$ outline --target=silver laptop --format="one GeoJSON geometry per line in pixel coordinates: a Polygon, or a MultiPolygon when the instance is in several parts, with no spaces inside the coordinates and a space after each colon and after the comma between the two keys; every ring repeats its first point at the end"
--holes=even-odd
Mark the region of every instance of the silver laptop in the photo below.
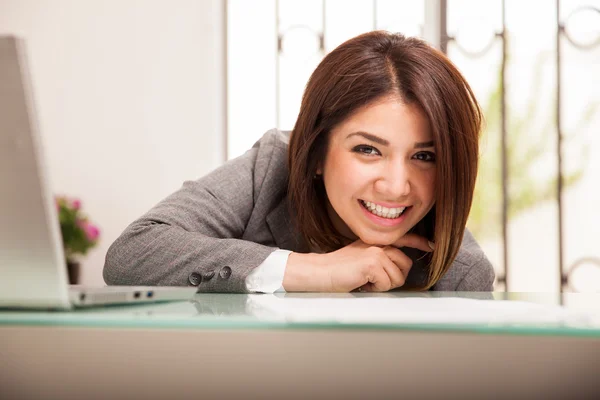
{"type": "Polygon", "coordinates": [[[75,307],[129,303],[137,303],[191,299],[196,291],[194,287],[113,287],[88,288],[81,286],[69,286],[59,224],[53,196],[48,184],[44,154],[36,124],[33,96],[26,59],[24,42],[14,37],[0,36],[0,308],[68,309],[75,307]]]}

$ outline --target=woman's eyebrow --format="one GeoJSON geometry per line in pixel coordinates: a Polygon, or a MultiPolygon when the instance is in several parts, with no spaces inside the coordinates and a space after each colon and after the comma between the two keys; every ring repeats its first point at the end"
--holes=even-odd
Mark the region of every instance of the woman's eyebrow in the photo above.
{"type": "Polygon", "coordinates": [[[366,132],[360,131],[357,132],[354,132],[348,135],[347,139],[351,137],[356,135],[361,136],[371,141],[379,144],[384,146],[388,146],[390,142],[386,140],[377,136],[366,132]]]}
{"type": "MultiPolygon", "coordinates": [[[[389,146],[389,141],[372,134],[361,131],[357,131],[359,132],[354,132],[348,135],[347,139],[353,136],[361,136],[371,141],[379,144],[385,146],[389,146]]],[[[429,141],[425,142],[416,142],[414,146],[415,149],[434,147],[434,141],[429,141]]]]}
{"type": "Polygon", "coordinates": [[[429,141],[427,142],[419,142],[415,143],[414,148],[416,149],[425,148],[434,147],[434,143],[433,141],[429,141]]]}

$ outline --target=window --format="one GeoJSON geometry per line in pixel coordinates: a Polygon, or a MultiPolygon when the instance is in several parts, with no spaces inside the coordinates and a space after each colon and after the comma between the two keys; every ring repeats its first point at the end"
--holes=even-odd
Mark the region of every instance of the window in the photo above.
{"type": "Polygon", "coordinates": [[[516,291],[600,290],[600,211],[595,210],[600,201],[600,135],[592,134],[600,130],[600,86],[596,84],[600,62],[600,0],[529,0],[496,0],[483,2],[476,0],[304,0],[228,0],[228,159],[242,154],[269,128],[292,129],[298,110],[304,86],[310,74],[325,54],[346,39],[373,29],[384,29],[422,37],[443,49],[467,77],[485,111],[487,124],[483,136],[481,166],[469,227],[495,266],[499,277],[496,289],[516,291]]]}

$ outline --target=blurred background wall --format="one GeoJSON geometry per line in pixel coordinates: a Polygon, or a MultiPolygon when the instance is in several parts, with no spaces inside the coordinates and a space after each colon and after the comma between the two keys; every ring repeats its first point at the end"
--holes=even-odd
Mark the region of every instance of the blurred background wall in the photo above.
{"type": "Polygon", "coordinates": [[[177,188],[187,179],[195,179],[221,164],[225,158],[225,125],[224,4],[217,0],[0,0],[0,34],[15,34],[26,40],[39,124],[46,152],[51,182],[56,193],[81,198],[84,211],[101,229],[100,244],[83,259],[82,283],[103,284],[101,272],[107,248],[128,224],[177,188]]]}
{"type": "Polygon", "coordinates": [[[292,129],[307,78],[324,55],[345,40],[368,30],[384,29],[422,37],[447,53],[471,83],[487,117],[481,148],[481,170],[469,226],[497,269],[496,289],[516,291],[600,291],[600,195],[600,9],[600,0],[169,0],[0,0],[0,33],[18,34],[27,40],[39,119],[55,193],[82,198],[84,209],[102,230],[101,243],[84,260],[83,283],[102,284],[101,272],[105,251],[125,226],[187,180],[198,178],[226,160],[242,154],[269,128],[292,129]]]}

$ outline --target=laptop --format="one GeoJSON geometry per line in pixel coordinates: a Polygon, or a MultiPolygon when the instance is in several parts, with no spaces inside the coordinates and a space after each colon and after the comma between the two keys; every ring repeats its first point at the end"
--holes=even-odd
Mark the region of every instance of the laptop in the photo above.
{"type": "Polygon", "coordinates": [[[196,287],[122,287],[116,286],[92,288],[77,285],[69,286],[68,281],[66,263],[54,197],[48,184],[44,154],[36,123],[33,95],[27,67],[24,40],[10,36],[0,36],[0,308],[68,309],[102,305],[187,300],[191,299],[196,291],[196,287]]]}

